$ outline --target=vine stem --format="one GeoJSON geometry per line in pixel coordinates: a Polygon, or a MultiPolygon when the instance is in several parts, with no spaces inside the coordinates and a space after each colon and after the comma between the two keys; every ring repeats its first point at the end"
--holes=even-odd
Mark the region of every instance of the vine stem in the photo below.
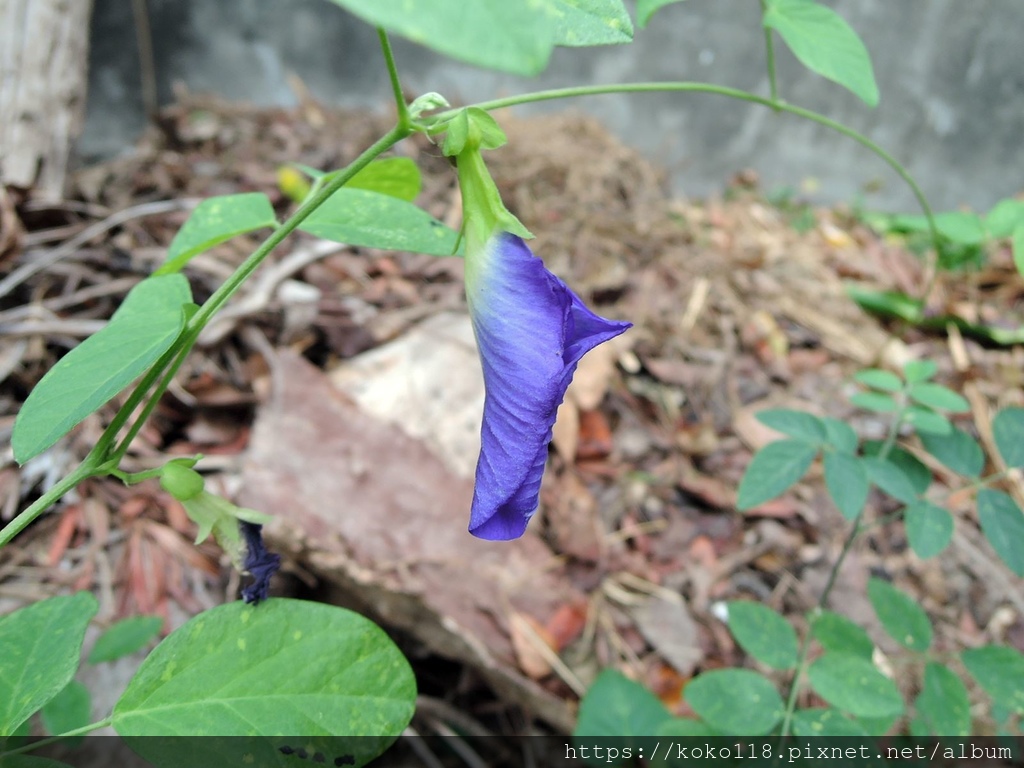
{"type": "MultiPolygon", "coordinates": [[[[922,190],[906,169],[895,158],[866,136],[817,112],[738,89],[707,83],[682,81],[678,82],[646,82],[606,85],[569,87],[541,91],[482,102],[472,105],[488,111],[526,104],[559,99],[624,93],[630,94],[666,92],[696,92],[720,95],[765,106],[774,110],[793,114],[831,129],[862,145],[889,165],[911,190],[926,217],[935,253],[939,252],[940,238],[932,209],[922,190]]],[[[430,134],[444,131],[445,123],[459,111],[454,109],[441,112],[424,120],[430,134]]],[[[929,282],[923,299],[927,298],[934,283],[934,276],[929,282]]]]}
{"type": "Polygon", "coordinates": [[[392,48],[386,30],[382,27],[378,27],[377,30],[382,52],[384,57],[396,105],[399,126],[408,129],[411,124],[411,119],[402,89],[392,48]]]}
{"type": "MultiPolygon", "coordinates": [[[[774,44],[773,31],[765,25],[764,32],[766,51],[766,66],[769,79],[770,97],[774,109],[778,110],[778,93],[774,44]]],[[[767,0],[761,0],[762,16],[767,12],[767,0]]]]}

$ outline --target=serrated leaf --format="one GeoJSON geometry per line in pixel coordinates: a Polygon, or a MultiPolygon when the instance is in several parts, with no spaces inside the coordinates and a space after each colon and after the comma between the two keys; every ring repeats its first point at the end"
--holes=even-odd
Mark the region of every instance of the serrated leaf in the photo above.
{"type": "Polygon", "coordinates": [[[18,610],[0,619],[0,699],[0,734],[12,734],[25,720],[59,693],[71,680],[78,667],[86,627],[98,608],[97,600],[89,593],[80,592],[74,595],[49,598],[18,610]]]}
{"type": "Polygon", "coordinates": [[[911,399],[929,407],[957,413],[961,413],[970,411],[970,405],[965,398],[944,386],[931,382],[919,382],[910,386],[908,394],[911,399]]]}
{"type": "Polygon", "coordinates": [[[903,714],[904,709],[902,697],[894,682],[880,673],[869,660],[857,655],[842,653],[827,653],[815,661],[808,669],[808,676],[812,687],[823,699],[836,708],[860,717],[886,717],[903,714]]]}
{"type": "Polygon", "coordinates": [[[910,547],[919,558],[926,559],[932,557],[942,552],[951,540],[954,528],[953,518],[947,510],[923,499],[907,507],[904,514],[905,526],[910,547]]]}
{"type": "Polygon", "coordinates": [[[819,614],[813,617],[811,627],[812,635],[822,646],[827,652],[838,652],[856,655],[871,660],[874,650],[874,644],[866,632],[858,625],[846,617],[823,609],[819,614]]]}
{"type": "Polygon", "coordinates": [[[41,717],[46,731],[51,735],[60,735],[83,727],[91,723],[91,696],[87,688],[81,683],[72,679],[63,689],[42,708],[41,717]]]}
{"type": "Polygon", "coordinates": [[[789,409],[770,409],[756,413],[755,418],[760,422],[781,433],[810,442],[817,445],[825,441],[827,434],[821,419],[807,412],[789,409]]]}
{"type": "Polygon", "coordinates": [[[927,360],[921,361],[910,361],[904,365],[904,375],[908,383],[912,384],[929,380],[934,377],[938,370],[937,366],[933,361],[927,360]]]}
{"type": "Polygon", "coordinates": [[[300,229],[322,238],[351,245],[445,256],[454,255],[458,234],[411,203],[367,190],[342,188],[315,211],[300,225],[300,229]]]}
{"type": "Polygon", "coordinates": [[[822,420],[826,430],[827,442],[839,452],[848,453],[853,453],[857,450],[858,440],[856,432],[847,424],[841,420],[830,417],[824,417],[822,420]]]}
{"type": "Polygon", "coordinates": [[[853,377],[858,382],[866,386],[886,392],[900,392],[903,388],[903,381],[896,375],[888,371],[877,369],[868,369],[857,372],[853,377]]]}
{"type": "Polygon", "coordinates": [[[574,47],[629,43],[633,38],[633,27],[628,13],[620,0],[547,0],[555,13],[554,41],[556,45],[574,47]]]}
{"type": "Polygon", "coordinates": [[[110,626],[96,641],[88,657],[88,663],[93,664],[114,660],[132,654],[146,646],[150,641],[156,637],[163,625],[163,619],[158,616],[137,616],[124,619],[110,626]]]}
{"type": "Polygon", "coordinates": [[[805,474],[818,452],[818,447],[799,440],[783,440],[770,443],[756,453],[747,468],[739,486],[737,506],[742,510],[756,506],[777,496],[794,484],[805,474]]]}
{"type": "Polygon", "coordinates": [[[692,679],[684,688],[685,700],[699,717],[717,731],[731,735],[757,736],[769,733],[783,716],[783,702],[773,684],[764,677],[750,670],[738,669],[723,669],[705,672],[692,679]]]}
{"type": "Polygon", "coordinates": [[[1000,454],[1008,467],[1024,467],[1024,408],[1016,407],[1008,407],[999,411],[994,418],[992,424],[993,437],[1000,454]]]}
{"type": "Polygon", "coordinates": [[[971,723],[970,704],[967,691],[963,683],[957,675],[941,664],[929,662],[925,668],[922,690],[915,701],[915,712],[918,720],[926,729],[926,735],[933,736],[964,737],[971,735],[971,723]]]}
{"type": "Polygon", "coordinates": [[[914,427],[917,432],[943,436],[950,434],[952,430],[952,424],[943,416],[927,408],[919,406],[910,406],[904,410],[902,417],[904,422],[914,427]]]}
{"type": "MultiPolygon", "coordinates": [[[[238,739],[208,739],[201,750],[194,750],[189,739],[155,739],[150,736],[298,736],[311,755],[322,739],[324,752],[339,750],[337,736],[351,737],[345,743],[355,765],[363,765],[384,750],[405,728],[414,712],[416,689],[413,673],[402,653],[379,627],[356,613],[333,606],[276,597],[256,607],[239,602],[219,606],[196,616],[169,636],[145,660],[112,711],[113,727],[136,751],[158,766],[188,765],[203,768],[233,764],[220,749],[239,751],[238,739]]],[[[276,764],[278,741],[259,737],[244,742],[254,764],[276,764]]]]}
{"type": "Polygon", "coordinates": [[[728,604],[728,627],[743,649],[751,656],[769,667],[782,670],[795,668],[798,658],[798,640],[794,629],[784,617],[766,606],[749,601],[733,601],[728,604]]]}
{"type": "Polygon", "coordinates": [[[866,502],[870,486],[867,470],[858,458],[850,454],[832,451],[826,453],[823,460],[825,481],[828,492],[836,506],[846,519],[853,520],[861,513],[866,502]]]}
{"type": "Polygon", "coordinates": [[[997,554],[1017,576],[1024,576],[1024,514],[1013,499],[1005,493],[988,489],[981,489],[977,495],[977,512],[983,533],[997,554]]]}
{"type": "Polygon", "coordinates": [[[925,450],[951,470],[967,477],[978,478],[984,468],[985,460],[984,452],[978,442],[972,437],[954,426],[949,434],[940,436],[921,432],[918,436],[925,450]]]}
{"type": "Polygon", "coordinates": [[[870,57],[866,48],[856,32],[833,10],[810,0],[768,0],[763,20],[764,26],[777,31],[800,62],[809,69],[847,88],[872,108],[878,105],[879,95],[870,57]]]}
{"type": "Polygon", "coordinates": [[[985,218],[985,226],[990,237],[994,239],[1003,239],[1011,236],[1017,227],[1024,225],[1024,200],[1004,199],[997,203],[985,218]]]}
{"type": "Polygon", "coordinates": [[[602,671],[581,700],[578,720],[574,732],[574,736],[604,736],[611,734],[621,737],[649,735],[653,723],[660,723],[672,717],[667,709],[655,695],[638,683],[627,678],[616,670],[607,669],[602,671]]]}
{"type": "Polygon", "coordinates": [[[193,256],[244,233],[267,227],[276,227],[277,221],[268,197],[262,193],[255,192],[215,197],[204,200],[193,211],[171,242],[166,259],[155,274],[166,275],[180,271],[193,256]]]}
{"type": "Polygon", "coordinates": [[[827,708],[813,708],[794,711],[792,723],[793,734],[799,737],[864,737],[869,734],[856,722],[846,717],[838,710],[827,708]]]}
{"type": "Polygon", "coordinates": [[[422,185],[421,174],[415,162],[409,158],[401,157],[377,159],[361,170],[346,183],[345,187],[365,190],[385,195],[410,202],[418,196],[422,185]]]}
{"type": "Polygon", "coordinates": [[[961,659],[969,672],[996,703],[1020,714],[1024,714],[1024,655],[1010,647],[998,645],[990,645],[979,648],[964,650],[961,655],[961,659]]]}
{"type": "Polygon", "coordinates": [[[932,627],[928,616],[915,600],[887,582],[874,577],[869,580],[867,592],[869,599],[882,626],[890,636],[902,645],[912,650],[924,653],[932,643],[932,627]]]}
{"type": "Polygon", "coordinates": [[[872,483],[891,496],[907,504],[913,503],[917,501],[919,493],[912,482],[904,471],[890,460],[867,456],[861,459],[872,483]]]}
{"type": "Polygon", "coordinates": [[[172,345],[180,333],[185,321],[183,306],[192,300],[187,278],[180,274],[146,278],[131,290],[108,324],[62,357],[35,386],[18,413],[11,440],[15,458],[20,464],[45,451],[89,415],[101,407],[143,373],[172,345]]]}
{"type": "Polygon", "coordinates": [[[893,412],[897,410],[897,404],[893,397],[877,392],[859,392],[852,395],[849,399],[852,404],[862,409],[872,411],[884,413],[893,412]]]}
{"type": "Polygon", "coordinates": [[[664,7],[673,3],[682,2],[682,0],[638,0],[636,12],[637,16],[637,24],[642,29],[648,25],[652,16],[659,10],[664,7]]]}

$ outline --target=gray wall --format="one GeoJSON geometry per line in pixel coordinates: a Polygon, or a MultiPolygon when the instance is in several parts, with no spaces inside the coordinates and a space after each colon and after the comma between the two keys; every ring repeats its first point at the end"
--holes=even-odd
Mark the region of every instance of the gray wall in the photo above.
{"type": "MultiPolygon", "coordinates": [[[[1024,189],[1021,142],[1024,131],[1024,3],[1013,0],[833,0],[829,3],[860,33],[873,57],[882,103],[873,111],[841,88],[806,71],[783,49],[779,56],[781,94],[791,102],[818,110],[867,134],[909,167],[938,209],[968,205],[980,210],[1024,189]]],[[[265,105],[295,103],[285,78],[294,71],[325,104],[386,108],[389,93],[373,30],[325,0],[149,0],[162,100],[169,101],[172,81],[181,80],[191,89],[265,105]]],[[[809,177],[821,183],[820,198],[835,201],[861,199],[873,209],[914,210],[914,199],[896,176],[859,146],[823,127],[714,95],[599,96],[571,103],[591,113],[669,172],[676,191],[700,196],[721,188],[734,171],[749,167],[759,170],[766,188],[796,186],[809,177]]],[[[587,83],[669,79],[704,80],[767,93],[758,0],[691,0],[664,9],[630,46],[556,51],[548,71],[535,81],[486,71],[447,60],[415,45],[396,39],[396,54],[406,89],[411,92],[438,91],[457,103],[537,89],[587,83]]],[[[78,149],[86,158],[109,155],[125,148],[143,127],[137,57],[129,0],[95,0],[88,122],[78,149]]],[[[524,112],[566,108],[569,101],[521,108],[524,112]]]]}

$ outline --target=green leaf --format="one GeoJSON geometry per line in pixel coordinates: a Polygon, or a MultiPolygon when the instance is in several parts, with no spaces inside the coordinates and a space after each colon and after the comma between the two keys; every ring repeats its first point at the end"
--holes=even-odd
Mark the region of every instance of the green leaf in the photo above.
{"type": "Polygon", "coordinates": [[[637,16],[637,24],[642,29],[646,27],[649,23],[651,18],[657,11],[666,6],[683,0],[638,0],[636,12],[637,16]]]}
{"type": "Polygon", "coordinates": [[[182,274],[146,278],[131,290],[108,324],[62,357],[47,373],[29,395],[18,414],[11,439],[15,458],[21,464],[47,449],[90,414],[97,410],[144,372],[174,343],[184,324],[183,306],[191,300],[189,284],[182,274]]]}
{"type": "Polygon", "coordinates": [[[880,673],[869,660],[857,655],[842,653],[827,653],[816,660],[809,668],[808,675],[813,689],[830,704],[843,711],[861,717],[884,717],[903,714],[904,708],[903,700],[895,683],[880,673]]]}
{"type": "Polygon", "coordinates": [[[925,667],[923,687],[915,702],[916,719],[926,728],[926,735],[935,736],[966,737],[971,735],[971,723],[970,704],[967,691],[963,683],[957,675],[941,664],[930,662],[925,667]]]}
{"type": "Polygon", "coordinates": [[[943,416],[927,408],[919,406],[909,406],[904,412],[902,417],[904,422],[913,426],[917,432],[943,436],[951,434],[952,424],[943,416]]]}
{"type": "Polygon", "coordinates": [[[156,637],[163,625],[163,619],[158,616],[137,616],[124,619],[112,625],[97,639],[88,657],[88,663],[93,664],[114,660],[135,653],[143,648],[156,637]]]}
{"type": "Polygon", "coordinates": [[[784,617],[766,606],[750,601],[733,601],[728,604],[728,627],[743,649],[755,659],[772,668],[782,670],[795,668],[798,658],[798,640],[794,629],[784,617]]]}
{"type": "Polygon", "coordinates": [[[198,205],[172,240],[164,264],[156,271],[155,275],[165,275],[178,272],[196,255],[244,233],[263,228],[277,226],[277,221],[268,197],[262,193],[255,192],[209,198],[198,205]]]}
{"type": "Polygon", "coordinates": [[[556,45],[574,47],[629,43],[633,38],[633,27],[628,13],[620,0],[546,0],[555,13],[554,41],[556,45]]]}
{"type": "Polygon", "coordinates": [[[856,406],[865,410],[886,413],[896,411],[897,407],[896,401],[889,395],[876,392],[859,392],[854,394],[849,398],[851,403],[856,406]]]}
{"type": "Polygon", "coordinates": [[[1008,199],[1003,199],[996,204],[986,217],[985,226],[990,237],[994,239],[1003,239],[1011,236],[1017,227],[1024,225],[1024,200],[1008,199]]]}
{"type": "Polygon", "coordinates": [[[1024,467],[1024,408],[1016,407],[1008,407],[999,411],[994,418],[992,424],[993,437],[1000,454],[1005,462],[1010,467],[1024,467]]]}
{"type": "Polygon", "coordinates": [[[970,405],[965,398],[953,391],[939,384],[928,382],[919,382],[910,386],[908,393],[911,399],[926,406],[956,413],[970,412],[970,405]]]}
{"type": "Polygon", "coordinates": [[[783,440],[770,443],[756,453],[747,468],[739,486],[737,507],[742,510],[754,507],[777,496],[794,484],[805,474],[818,452],[818,447],[799,440],[783,440]]]}
{"type": "Polygon", "coordinates": [[[932,641],[932,629],[930,621],[926,613],[914,599],[885,581],[872,577],[869,581],[867,590],[869,599],[883,627],[890,636],[904,646],[912,650],[923,652],[928,649],[932,641]]]}
{"type": "Polygon", "coordinates": [[[71,680],[78,667],[86,627],[98,608],[97,600],[89,593],[80,592],[74,595],[49,598],[18,610],[0,619],[0,707],[0,734],[10,734],[30,716],[58,694],[71,680]]]}
{"type": "Polygon", "coordinates": [[[871,456],[865,456],[861,460],[872,482],[889,495],[907,504],[917,502],[919,493],[913,483],[904,471],[892,461],[871,456]]]}
{"type": "Polygon", "coordinates": [[[925,450],[947,467],[957,473],[972,478],[978,478],[984,469],[985,457],[982,448],[975,439],[960,429],[954,427],[949,434],[939,436],[922,432],[918,436],[925,450]]]}
{"type": "Polygon", "coordinates": [[[783,703],[773,684],[763,676],[750,670],[738,669],[721,669],[702,673],[690,681],[684,689],[685,699],[699,717],[717,731],[731,735],[757,736],[769,733],[783,716],[783,703]]]}
{"type": "Polygon", "coordinates": [[[799,737],[864,737],[869,734],[857,723],[849,719],[837,710],[828,708],[813,708],[794,711],[792,723],[793,734],[799,737]]]}
{"type": "Polygon", "coordinates": [[[823,610],[812,618],[812,635],[822,646],[827,652],[843,653],[857,655],[870,661],[874,651],[874,644],[865,631],[858,625],[844,616],[827,610],[823,610]]]}
{"type": "Polygon", "coordinates": [[[857,372],[853,378],[858,382],[872,388],[888,392],[898,392],[903,390],[903,382],[898,376],[888,371],[877,369],[868,369],[857,372]]]}
{"type": "Polygon", "coordinates": [[[977,512],[983,533],[998,555],[1017,576],[1024,576],[1024,514],[1013,499],[1005,493],[989,489],[981,489],[977,495],[977,512]]]}
{"type": "Polygon", "coordinates": [[[643,686],[627,678],[616,670],[604,669],[587,691],[580,704],[579,715],[574,736],[606,736],[610,734],[620,737],[649,735],[653,723],[661,723],[672,716],[657,697],[643,686]]]}
{"type": "Polygon", "coordinates": [[[969,672],[992,698],[995,703],[1024,715],[1024,655],[1010,647],[998,645],[990,645],[979,648],[964,650],[961,655],[961,659],[969,672]]]}
{"type": "Polygon", "coordinates": [[[922,500],[907,507],[905,511],[905,525],[909,544],[917,556],[923,559],[932,557],[942,552],[950,542],[954,528],[953,518],[947,510],[926,500],[922,500]]]}
{"type": "Polygon", "coordinates": [[[846,519],[853,520],[860,514],[866,502],[870,486],[867,470],[858,458],[848,453],[826,452],[823,462],[826,486],[833,501],[846,519]]]}
{"type": "Polygon", "coordinates": [[[845,289],[848,296],[864,309],[885,316],[892,316],[913,323],[920,323],[924,315],[922,301],[911,297],[899,291],[877,291],[853,284],[846,284],[845,289]]]}
{"type": "Polygon", "coordinates": [[[817,445],[822,443],[826,440],[827,434],[822,420],[812,414],[802,411],[787,409],[770,409],[756,413],[757,420],[775,430],[782,433],[817,445]]]}
{"type": "Polygon", "coordinates": [[[777,31],[800,62],[814,72],[847,88],[871,107],[878,106],[879,95],[869,54],[860,38],[844,19],[829,8],[809,0],[768,0],[763,21],[765,27],[777,31]]]}
{"type": "MultiPolygon", "coordinates": [[[[655,729],[654,736],[665,737],[704,737],[721,735],[705,723],[699,720],[690,718],[672,718],[665,721],[655,729]]],[[[599,735],[607,736],[610,731],[599,735]]]]}
{"type": "MultiPolygon", "coordinates": [[[[357,613],[328,605],[276,597],[255,607],[236,601],[199,614],[165,639],[145,660],[112,711],[113,728],[123,737],[176,736],[302,736],[302,745],[310,751],[320,742],[337,751],[337,740],[319,741],[330,736],[359,737],[345,743],[359,766],[381,753],[403,730],[414,712],[416,689],[413,673],[402,653],[379,627],[357,613]]],[[[158,766],[198,765],[189,739],[134,738],[129,746],[158,766]]],[[[237,740],[213,739],[203,745],[200,766],[234,765],[220,749],[239,751],[237,740]]],[[[254,739],[246,742],[246,750],[253,753],[252,764],[273,763],[280,740],[254,739]]]]}
{"type": "Polygon", "coordinates": [[[355,188],[374,192],[410,202],[418,196],[422,186],[421,175],[416,163],[412,159],[401,157],[393,157],[375,160],[360,171],[347,182],[345,187],[350,189],[355,188]]]}
{"type": "Polygon", "coordinates": [[[463,0],[332,0],[337,4],[373,26],[378,26],[445,55],[476,65],[527,76],[539,74],[546,67],[554,42],[553,20],[546,14],[547,3],[530,4],[500,0],[478,0],[468,3],[463,0]]]}
{"type": "Polygon", "coordinates": [[[827,438],[827,442],[839,452],[848,453],[853,453],[857,450],[858,440],[856,432],[847,424],[841,420],[830,417],[824,417],[822,420],[826,430],[827,438]]]}
{"type": "Polygon", "coordinates": [[[58,735],[81,728],[91,723],[91,697],[88,689],[81,683],[72,679],[63,689],[42,708],[41,715],[44,727],[50,735],[58,735]]]}
{"type": "MultiPolygon", "coordinates": [[[[931,471],[918,459],[908,451],[898,447],[892,447],[889,452],[886,460],[900,469],[904,474],[918,494],[923,494],[931,484],[932,476],[931,471]]],[[[877,457],[884,446],[884,441],[866,441],[864,445],[864,455],[870,457],[877,457]]]]}
{"type": "Polygon", "coordinates": [[[300,225],[301,229],[322,238],[352,245],[390,250],[416,252],[440,256],[454,255],[458,234],[413,204],[385,195],[365,190],[342,188],[315,211],[300,225]]]}
{"type": "MultiPolygon", "coordinates": [[[[964,246],[975,246],[984,243],[986,237],[985,228],[978,214],[963,212],[945,212],[934,215],[935,226],[941,237],[957,245],[964,246]]],[[[926,233],[930,232],[927,216],[922,215],[898,215],[889,220],[892,231],[907,233],[919,232],[926,233]]]]}
{"type": "Polygon", "coordinates": [[[937,366],[933,361],[927,360],[921,361],[910,361],[904,365],[904,376],[908,383],[912,384],[929,380],[937,373],[937,366]]]}

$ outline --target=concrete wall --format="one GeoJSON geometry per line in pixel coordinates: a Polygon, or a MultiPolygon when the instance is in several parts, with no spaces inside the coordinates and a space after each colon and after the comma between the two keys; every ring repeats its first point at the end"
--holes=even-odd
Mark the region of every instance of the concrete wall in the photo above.
{"type": "MultiPolygon", "coordinates": [[[[804,70],[784,49],[779,52],[780,91],[789,101],[824,113],[867,134],[909,167],[939,210],[965,205],[984,211],[997,200],[1024,190],[1024,44],[1024,3],[1002,0],[831,0],[830,4],[859,32],[872,53],[882,104],[872,111],[843,89],[804,70]]],[[[386,108],[389,91],[373,30],[325,0],[149,0],[162,100],[169,100],[172,81],[183,81],[191,89],[262,104],[289,104],[295,100],[285,78],[295,72],[325,104],[386,108]]],[[[914,200],[900,180],[864,149],[828,129],[714,95],[599,96],[571,103],[597,116],[628,142],[670,171],[676,191],[701,196],[720,188],[734,171],[751,166],[759,171],[767,189],[817,179],[822,199],[850,201],[860,196],[872,209],[915,210],[914,200]]],[[[467,102],[542,88],[588,83],[670,79],[702,80],[767,93],[758,0],[691,0],[665,8],[630,46],[556,51],[548,71],[535,81],[486,71],[447,60],[415,45],[396,39],[396,54],[406,89],[412,92],[439,91],[453,101],[467,102]]],[[[95,0],[88,125],[79,145],[83,156],[110,155],[129,145],[143,125],[136,47],[129,0],[95,0]]],[[[567,108],[569,101],[521,108],[536,111],[567,108]]]]}

